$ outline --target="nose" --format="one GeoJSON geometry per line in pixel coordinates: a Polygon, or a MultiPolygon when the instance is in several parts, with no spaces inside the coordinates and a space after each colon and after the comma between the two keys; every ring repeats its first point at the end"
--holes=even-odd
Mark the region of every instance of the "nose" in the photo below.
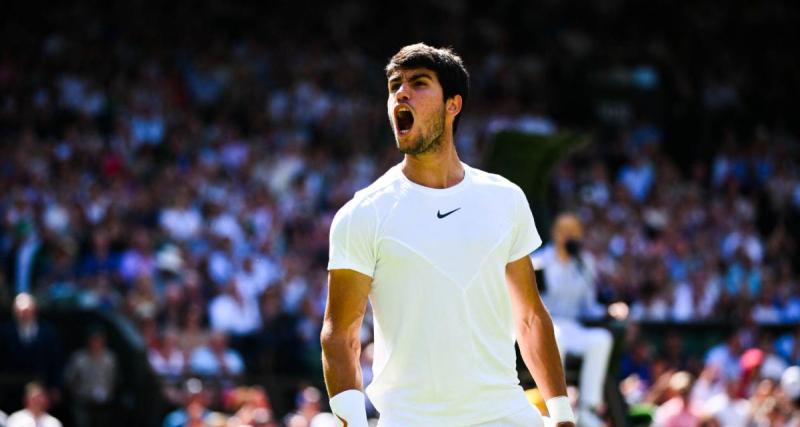
{"type": "Polygon", "coordinates": [[[409,87],[407,83],[402,83],[398,88],[395,94],[395,95],[397,102],[403,101],[407,101],[410,97],[410,92],[409,87]]]}

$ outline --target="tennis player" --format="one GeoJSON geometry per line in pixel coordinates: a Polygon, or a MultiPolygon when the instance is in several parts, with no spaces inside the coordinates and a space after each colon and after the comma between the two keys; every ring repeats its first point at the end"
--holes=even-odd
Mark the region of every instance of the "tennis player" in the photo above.
{"type": "Polygon", "coordinates": [[[417,44],[404,47],[387,64],[388,95],[387,110],[398,148],[405,159],[356,195],[337,212],[330,229],[329,292],[321,339],[324,373],[332,411],[343,427],[366,427],[367,423],[359,360],[360,347],[359,332],[368,301],[372,304],[375,331],[373,380],[366,391],[380,415],[380,427],[449,426],[543,426],[543,417],[526,399],[517,377],[514,341],[518,341],[523,358],[546,401],[551,422],[560,427],[574,426],[574,417],[568,402],[563,371],[550,317],[539,296],[529,254],[541,244],[526,197],[519,187],[500,176],[484,172],[460,162],[453,139],[469,92],[469,75],[460,58],[451,50],[417,44]]]}

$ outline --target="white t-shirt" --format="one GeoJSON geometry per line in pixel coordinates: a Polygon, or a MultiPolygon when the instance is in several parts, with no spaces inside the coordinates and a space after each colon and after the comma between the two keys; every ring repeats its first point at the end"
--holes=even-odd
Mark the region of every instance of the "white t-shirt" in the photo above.
{"type": "Polygon", "coordinates": [[[585,317],[592,318],[601,317],[606,311],[596,301],[595,281],[597,276],[594,259],[590,253],[582,252],[580,256],[580,264],[574,260],[563,261],[559,259],[555,249],[552,245],[548,245],[532,255],[532,263],[537,271],[543,269],[545,290],[542,294],[542,299],[554,320],[563,318],[574,320],[585,317]]]}
{"type": "Polygon", "coordinates": [[[329,269],[352,269],[373,278],[370,296],[375,321],[374,378],[366,391],[381,415],[383,425],[467,426],[501,418],[529,405],[518,382],[514,344],[515,332],[505,274],[506,264],[527,256],[541,244],[527,200],[519,187],[505,179],[464,165],[465,177],[460,183],[445,189],[428,188],[411,182],[397,165],[364,190],[358,192],[336,215],[331,226],[329,269]]]}
{"type": "Polygon", "coordinates": [[[8,427],[62,427],[62,425],[57,419],[46,413],[36,418],[33,413],[26,409],[23,409],[12,414],[8,417],[7,424],[8,427]]]}

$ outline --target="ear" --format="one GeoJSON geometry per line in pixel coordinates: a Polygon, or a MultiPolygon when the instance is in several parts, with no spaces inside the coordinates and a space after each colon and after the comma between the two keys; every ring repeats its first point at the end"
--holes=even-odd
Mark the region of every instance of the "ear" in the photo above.
{"type": "Polygon", "coordinates": [[[454,96],[446,100],[446,112],[454,117],[459,114],[462,108],[462,103],[463,101],[461,95],[454,95],[454,96]]]}

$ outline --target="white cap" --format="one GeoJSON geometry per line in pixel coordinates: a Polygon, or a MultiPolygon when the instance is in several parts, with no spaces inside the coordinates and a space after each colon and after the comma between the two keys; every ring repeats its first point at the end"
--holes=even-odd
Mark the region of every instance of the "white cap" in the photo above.
{"type": "Polygon", "coordinates": [[[785,370],[781,378],[781,387],[788,397],[794,400],[800,397],[800,366],[791,366],[785,370]]]}

